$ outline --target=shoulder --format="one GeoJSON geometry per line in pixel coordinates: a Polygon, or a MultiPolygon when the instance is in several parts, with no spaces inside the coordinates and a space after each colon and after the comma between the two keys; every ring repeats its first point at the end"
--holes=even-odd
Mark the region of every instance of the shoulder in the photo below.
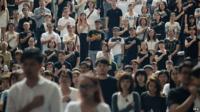
{"type": "Polygon", "coordinates": [[[80,102],[76,101],[71,101],[67,106],[65,112],[74,112],[72,111],[79,112],[76,110],[80,109],[80,102]]]}
{"type": "Polygon", "coordinates": [[[12,86],[11,87],[9,90],[9,94],[16,94],[18,90],[22,89],[25,83],[26,79],[23,79],[23,80],[16,83],[12,86]]]}
{"type": "Polygon", "coordinates": [[[103,112],[111,112],[110,109],[110,108],[107,104],[102,102],[103,103],[99,103],[98,107],[97,105],[98,110],[101,110],[103,112]]]}

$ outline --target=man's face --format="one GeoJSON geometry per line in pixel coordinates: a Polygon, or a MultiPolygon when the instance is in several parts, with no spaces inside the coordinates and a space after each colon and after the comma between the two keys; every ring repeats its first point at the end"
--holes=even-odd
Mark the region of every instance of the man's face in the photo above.
{"type": "Polygon", "coordinates": [[[198,88],[200,88],[200,78],[192,77],[191,78],[191,84],[198,88]]]}
{"type": "Polygon", "coordinates": [[[184,66],[180,72],[179,76],[178,77],[182,84],[188,85],[190,81],[190,75],[189,75],[191,71],[191,69],[186,67],[185,68],[184,66]]]}
{"type": "Polygon", "coordinates": [[[22,67],[23,67],[23,70],[27,78],[37,77],[38,73],[39,73],[42,66],[42,64],[38,63],[36,60],[32,59],[28,59],[24,60],[22,67]]]}
{"type": "Polygon", "coordinates": [[[28,16],[28,8],[24,8],[23,10],[23,14],[26,16],[28,16]]]}
{"type": "Polygon", "coordinates": [[[44,8],[45,6],[45,2],[46,1],[42,0],[39,2],[40,7],[44,8]]]}
{"type": "Polygon", "coordinates": [[[108,70],[109,68],[109,66],[101,63],[100,63],[96,66],[96,70],[97,74],[103,75],[107,75],[108,70]]]}

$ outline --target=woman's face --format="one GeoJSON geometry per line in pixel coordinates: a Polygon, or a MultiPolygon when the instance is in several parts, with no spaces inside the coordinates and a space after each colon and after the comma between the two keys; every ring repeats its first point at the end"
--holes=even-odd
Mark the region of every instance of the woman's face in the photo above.
{"type": "Polygon", "coordinates": [[[152,37],[154,37],[154,33],[155,34],[153,30],[149,32],[149,36],[152,37]]]}
{"type": "Polygon", "coordinates": [[[67,46],[70,51],[73,50],[74,46],[73,42],[69,43],[68,42],[67,46]]]}
{"type": "Polygon", "coordinates": [[[69,87],[70,87],[71,83],[71,81],[69,75],[64,73],[63,71],[60,75],[59,81],[61,85],[65,85],[69,87]]]}
{"type": "Polygon", "coordinates": [[[168,79],[166,75],[165,74],[161,74],[161,76],[160,74],[158,78],[159,80],[161,85],[163,85],[167,83],[168,79]]]}
{"type": "Polygon", "coordinates": [[[147,7],[143,7],[142,9],[142,13],[147,13],[148,11],[147,7]]]}
{"type": "Polygon", "coordinates": [[[94,3],[90,1],[89,0],[88,5],[90,8],[94,8],[94,3]]]}
{"type": "Polygon", "coordinates": [[[9,27],[8,27],[10,31],[13,31],[15,27],[13,26],[15,25],[9,25],[9,27]]]}
{"type": "Polygon", "coordinates": [[[163,2],[161,2],[160,5],[160,9],[163,10],[165,9],[165,6],[163,2]]]}
{"type": "Polygon", "coordinates": [[[78,78],[79,80],[79,74],[75,73],[74,73],[72,78],[74,78],[72,80],[75,85],[77,85],[79,82],[78,78]]]}
{"type": "Polygon", "coordinates": [[[141,22],[142,25],[146,25],[146,20],[144,19],[142,19],[141,22]]]}
{"type": "Polygon", "coordinates": [[[173,70],[171,75],[171,79],[175,82],[179,81],[178,80],[178,75],[177,77],[178,72],[175,70],[173,70]]]}
{"type": "Polygon", "coordinates": [[[131,85],[131,81],[128,79],[123,79],[120,84],[120,86],[122,89],[123,90],[128,91],[131,85]]]}
{"type": "Polygon", "coordinates": [[[30,38],[28,42],[29,46],[35,46],[35,42],[34,38],[30,38]]]}
{"type": "Polygon", "coordinates": [[[86,19],[86,15],[85,14],[81,14],[80,16],[81,20],[85,20],[86,19]]]}
{"type": "Polygon", "coordinates": [[[156,93],[157,89],[156,87],[156,83],[152,81],[151,81],[148,86],[149,91],[152,93],[156,93]]]}
{"type": "Polygon", "coordinates": [[[80,77],[79,80],[79,89],[81,97],[81,98],[86,99],[93,99],[96,91],[97,91],[97,88],[91,80],[85,77],[80,77]]]}
{"type": "Polygon", "coordinates": [[[136,77],[136,79],[138,82],[139,83],[144,83],[145,82],[145,78],[144,75],[140,74],[136,77]]]}
{"type": "Polygon", "coordinates": [[[160,43],[159,45],[159,49],[163,50],[165,47],[163,43],[160,43]]]}
{"type": "Polygon", "coordinates": [[[108,47],[106,45],[102,45],[102,51],[106,51],[107,52],[108,51],[108,47]]]}

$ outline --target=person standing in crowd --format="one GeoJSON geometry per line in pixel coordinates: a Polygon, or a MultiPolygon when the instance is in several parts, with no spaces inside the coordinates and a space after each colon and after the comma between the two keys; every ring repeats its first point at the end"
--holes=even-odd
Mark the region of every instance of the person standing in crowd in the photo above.
{"type": "Polygon", "coordinates": [[[34,17],[36,21],[36,27],[37,29],[41,27],[41,26],[44,21],[46,13],[51,13],[51,11],[50,10],[46,8],[46,1],[44,0],[40,0],[39,3],[39,7],[35,9],[34,10],[34,17]]]}
{"type": "Polygon", "coordinates": [[[158,10],[156,10],[154,11],[159,13],[161,17],[161,22],[162,20],[165,24],[169,19],[170,11],[168,10],[166,2],[162,1],[159,3],[159,5],[158,10]]]}
{"type": "Polygon", "coordinates": [[[147,85],[147,91],[142,94],[141,96],[142,108],[142,112],[166,112],[166,99],[161,93],[161,87],[158,79],[154,77],[152,77],[148,80],[147,85]]]}
{"type": "Polygon", "coordinates": [[[128,12],[124,14],[124,18],[128,20],[129,22],[130,27],[136,27],[137,17],[138,19],[138,15],[135,11],[134,13],[134,5],[136,5],[132,3],[128,5],[128,12]]]}
{"type": "Polygon", "coordinates": [[[58,60],[57,57],[57,49],[56,51],[57,46],[55,41],[53,40],[52,40],[48,42],[47,47],[48,49],[44,51],[45,58],[45,62],[54,62],[54,63],[58,60]]]}
{"type": "Polygon", "coordinates": [[[137,37],[140,41],[144,41],[146,39],[148,30],[148,21],[146,17],[140,17],[139,20],[139,25],[137,27],[136,31],[137,37]]]}
{"type": "Polygon", "coordinates": [[[103,42],[105,38],[104,34],[101,30],[101,24],[102,26],[101,20],[95,20],[95,28],[96,29],[92,30],[89,31],[87,39],[89,43],[89,57],[92,59],[93,63],[93,65],[96,60],[96,56],[98,51],[101,51],[102,45],[103,42]]]}
{"type": "Polygon", "coordinates": [[[135,90],[138,94],[139,92],[139,96],[140,95],[148,89],[146,89],[146,85],[148,78],[147,73],[143,70],[145,69],[140,69],[136,71],[134,78],[134,92],[135,90]]]}
{"type": "Polygon", "coordinates": [[[190,29],[190,34],[187,38],[186,36],[185,43],[185,55],[186,57],[190,57],[193,61],[193,63],[197,63],[198,57],[198,53],[200,49],[199,47],[198,49],[198,45],[200,41],[200,40],[196,35],[196,30],[194,29],[190,29]]]}
{"type": "Polygon", "coordinates": [[[48,41],[49,42],[53,40],[56,42],[57,47],[58,51],[59,49],[60,51],[61,41],[59,34],[58,34],[52,30],[54,30],[53,24],[52,23],[48,23],[47,26],[47,32],[43,33],[40,40],[42,45],[42,52],[44,53],[45,50],[47,50],[48,41]]]}
{"type": "Polygon", "coordinates": [[[28,22],[24,22],[23,27],[24,31],[19,34],[19,48],[23,50],[28,47],[28,42],[29,38],[34,37],[34,33],[30,30],[30,23],[28,22]]]}
{"type": "Polygon", "coordinates": [[[17,31],[19,32],[23,32],[24,31],[23,26],[23,25],[25,22],[29,22],[30,26],[30,30],[33,32],[36,32],[36,21],[32,18],[29,16],[29,11],[28,7],[24,7],[22,10],[24,17],[20,19],[17,27],[17,31]]]}
{"type": "Polygon", "coordinates": [[[11,53],[8,49],[8,43],[5,41],[4,40],[1,44],[1,49],[0,53],[3,57],[3,64],[8,66],[9,68],[10,66],[12,61],[12,57],[11,53]]]}
{"type": "Polygon", "coordinates": [[[7,42],[9,46],[9,50],[13,53],[18,47],[19,41],[19,32],[18,34],[15,30],[15,27],[13,23],[8,23],[7,29],[8,28],[6,33],[5,36],[4,41],[6,41],[7,42]]]}
{"type": "Polygon", "coordinates": [[[140,66],[138,67],[141,68],[142,68],[146,65],[148,65],[152,62],[153,58],[152,54],[148,51],[148,46],[146,42],[144,40],[141,44],[141,48],[139,54],[138,52],[137,61],[138,61],[140,66]]]}
{"type": "Polygon", "coordinates": [[[97,60],[95,66],[96,64],[96,71],[98,79],[100,83],[100,85],[104,99],[106,103],[110,105],[111,108],[111,101],[113,93],[115,93],[117,90],[117,83],[116,79],[109,75],[108,73],[109,65],[110,65],[108,60],[104,58],[101,58],[97,60]]]}
{"type": "Polygon", "coordinates": [[[42,64],[43,58],[41,53],[38,48],[35,48],[31,49],[26,49],[23,54],[22,56],[24,73],[26,78],[21,81],[13,86],[11,88],[8,95],[8,99],[6,111],[9,112],[26,112],[36,110],[36,111],[55,112],[62,112],[61,99],[61,93],[59,90],[58,86],[54,83],[49,81],[43,77],[42,76],[41,77],[39,72],[42,66],[42,64]]]}
{"type": "Polygon", "coordinates": [[[135,28],[131,27],[130,29],[129,27],[129,31],[130,37],[129,36],[126,40],[125,38],[125,50],[124,63],[125,65],[130,64],[131,60],[135,59],[137,58],[137,54],[140,50],[140,41],[137,37],[136,39],[136,32],[135,28]]]}
{"type": "Polygon", "coordinates": [[[155,30],[151,29],[148,31],[148,33],[146,41],[148,48],[149,52],[153,54],[155,54],[156,51],[158,46],[157,43],[158,45],[158,41],[155,30]]]}
{"type": "Polygon", "coordinates": [[[62,94],[63,110],[63,112],[64,112],[65,109],[68,104],[72,101],[76,101],[78,98],[78,90],[74,88],[71,87],[72,79],[72,72],[69,70],[62,69],[59,73],[59,75],[58,73],[60,87],[62,94]]]}
{"type": "Polygon", "coordinates": [[[9,21],[9,12],[7,8],[7,1],[5,0],[1,0],[0,3],[0,18],[1,22],[0,22],[1,36],[1,40],[3,40],[6,32],[6,28],[9,21]]]}
{"type": "Polygon", "coordinates": [[[177,66],[177,55],[178,57],[177,53],[179,52],[180,48],[180,42],[176,37],[174,29],[169,29],[167,33],[167,37],[164,41],[165,43],[165,47],[168,52],[169,52],[169,57],[168,55],[169,60],[173,60],[175,66],[176,64],[177,66]]]}
{"type": "Polygon", "coordinates": [[[70,13],[70,8],[69,7],[65,7],[62,14],[63,15],[62,18],[61,17],[58,21],[58,29],[60,32],[60,36],[64,38],[64,35],[68,35],[67,27],[68,25],[75,26],[75,22],[74,18],[73,18],[69,16],[71,12],[70,13]]]}
{"type": "Polygon", "coordinates": [[[111,111],[108,105],[103,102],[103,100],[99,82],[97,78],[93,77],[96,75],[93,72],[87,75],[81,75],[79,79],[79,84],[80,100],[76,102],[70,102],[67,106],[65,110],[65,112],[96,112],[94,111],[101,112],[111,112],[111,111]]]}
{"type": "Polygon", "coordinates": [[[169,92],[167,100],[167,104],[169,109],[169,111],[175,112],[184,112],[182,111],[189,112],[194,112],[193,107],[194,100],[195,98],[194,89],[190,88],[190,82],[191,76],[190,76],[192,68],[192,63],[189,61],[184,61],[179,67],[179,72],[178,77],[180,80],[180,84],[181,86],[177,88],[173,89],[169,92]]]}
{"type": "Polygon", "coordinates": [[[169,81],[169,75],[168,71],[164,70],[162,70],[157,73],[157,77],[160,83],[161,89],[161,91],[163,91],[164,85],[168,83],[169,81]]]}
{"type": "Polygon", "coordinates": [[[118,28],[120,27],[113,27],[113,32],[112,30],[113,34],[113,37],[110,39],[109,40],[108,44],[111,49],[111,51],[114,57],[114,60],[117,64],[119,68],[122,66],[122,60],[124,56],[124,39],[120,37],[119,36],[118,34],[120,29],[118,28]]]}
{"type": "Polygon", "coordinates": [[[131,112],[135,111],[136,112],[140,112],[141,106],[140,97],[138,93],[133,91],[133,80],[131,76],[125,73],[123,74],[121,74],[123,75],[119,77],[118,82],[118,90],[119,92],[114,93],[112,97],[112,112],[123,112],[121,111],[127,112],[131,112]]]}
{"type": "Polygon", "coordinates": [[[165,45],[164,41],[159,41],[158,46],[159,49],[158,50],[155,55],[155,60],[157,64],[158,70],[166,69],[165,68],[165,64],[164,63],[168,60],[168,56],[169,54],[167,50],[165,49],[165,45]]]}
{"type": "Polygon", "coordinates": [[[77,30],[78,34],[79,34],[80,42],[80,60],[83,61],[87,56],[88,58],[88,48],[89,46],[87,40],[87,35],[90,29],[90,27],[87,21],[87,18],[85,13],[81,13],[78,18],[77,27],[76,26],[77,30]]]}
{"type": "Polygon", "coordinates": [[[111,4],[112,8],[107,11],[105,19],[105,31],[109,32],[108,33],[108,39],[112,37],[112,33],[113,27],[120,27],[122,19],[122,13],[121,9],[116,6],[117,0],[111,0],[111,4]]]}
{"type": "Polygon", "coordinates": [[[89,0],[87,3],[88,7],[84,12],[85,13],[87,17],[87,21],[89,25],[91,30],[94,30],[95,28],[95,21],[100,19],[100,14],[98,10],[96,9],[95,8],[95,2],[93,0],[89,0]]]}

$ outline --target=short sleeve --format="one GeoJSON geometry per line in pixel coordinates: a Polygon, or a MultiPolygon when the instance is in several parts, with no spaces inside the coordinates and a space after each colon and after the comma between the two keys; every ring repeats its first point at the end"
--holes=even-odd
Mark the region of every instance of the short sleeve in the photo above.
{"type": "Polygon", "coordinates": [[[122,11],[123,10],[119,9],[119,13],[120,11],[119,16],[123,16],[122,11]]]}

